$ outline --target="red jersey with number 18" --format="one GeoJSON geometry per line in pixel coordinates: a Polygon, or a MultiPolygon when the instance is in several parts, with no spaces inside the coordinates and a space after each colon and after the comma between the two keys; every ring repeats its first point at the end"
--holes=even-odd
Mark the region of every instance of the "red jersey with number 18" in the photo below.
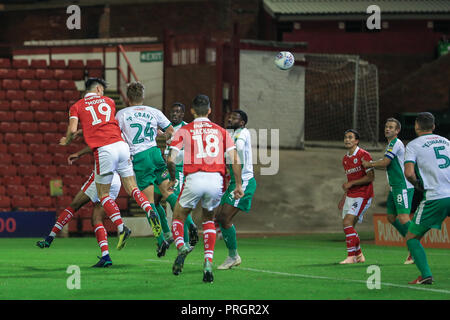
{"type": "Polygon", "coordinates": [[[84,140],[92,150],[93,149],[114,143],[119,141],[123,141],[120,128],[116,119],[115,118],[115,104],[114,100],[108,97],[96,95],[95,93],[87,93],[84,98],[80,100],[70,107],[69,114],[70,119],[73,117],[78,119],[81,125],[83,132],[84,140]]]}
{"type": "MultiPolygon", "coordinates": [[[[366,172],[373,169],[366,170],[362,165],[361,159],[368,161],[372,160],[370,153],[358,147],[357,147],[352,155],[348,154],[344,156],[343,161],[343,166],[349,182],[354,180],[358,180],[366,175],[366,172]]],[[[374,197],[373,184],[371,183],[364,185],[360,185],[351,187],[347,192],[347,196],[351,198],[358,198],[360,197],[366,199],[374,197]]]]}
{"type": "Polygon", "coordinates": [[[226,172],[225,152],[235,148],[234,142],[229,133],[223,128],[212,122],[207,118],[197,118],[190,123],[180,128],[176,133],[169,147],[179,150],[184,149],[184,166],[183,168],[185,177],[186,175],[200,171],[205,172],[218,172],[224,177],[226,172]]]}

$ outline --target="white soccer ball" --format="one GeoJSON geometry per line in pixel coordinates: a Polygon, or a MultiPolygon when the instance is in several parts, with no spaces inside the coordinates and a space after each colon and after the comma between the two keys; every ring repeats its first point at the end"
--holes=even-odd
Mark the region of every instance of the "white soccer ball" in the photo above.
{"type": "Polygon", "coordinates": [[[275,65],[279,68],[283,70],[287,70],[291,68],[294,65],[295,59],[292,53],[287,51],[282,51],[277,54],[275,58],[275,65]]]}

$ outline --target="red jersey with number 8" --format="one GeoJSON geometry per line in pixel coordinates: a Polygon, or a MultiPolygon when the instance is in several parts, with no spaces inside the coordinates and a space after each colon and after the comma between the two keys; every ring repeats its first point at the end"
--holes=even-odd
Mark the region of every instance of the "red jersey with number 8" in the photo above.
{"type": "Polygon", "coordinates": [[[108,97],[97,95],[93,93],[89,93],[83,98],[70,107],[69,114],[70,119],[73,117],[78,119],[81,125],[83,132],[84,140],[92,150],[93,149],[114,143],[119,141],[123,141],[120,128],[118,122],[115,118],[115,104],[114,100],[108,97]]]}
{"type": "Polygon", "coordinates": [[[229,133],[223,128],[212,122],[207,118],[196,118],[195,120],[179,129],[174,136],[172,141],[170,147],[179,151],[184,148],[184,175],[187,176],[189,174],[201,171],[204,172],[218,172],[224,177],[226,172],[225,152],[235,148],[234,142],[229,133]]]}

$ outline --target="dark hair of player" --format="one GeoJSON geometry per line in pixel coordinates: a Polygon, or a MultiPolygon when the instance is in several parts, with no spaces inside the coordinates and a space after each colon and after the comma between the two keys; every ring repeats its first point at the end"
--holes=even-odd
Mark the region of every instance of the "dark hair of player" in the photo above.
{"type": "Polygon", "coordinates": [[[355,139],[360,140],[360,136],[359,132],[354,129],[349,129],[345,131],[344,134],[344,135],[350,132],[354,134],[355,135],[355,139]]]}
{"type": "Polygon", "coordinates": [[[127,98],[128,98],[130,102],[138,103],[143,101],[144,99],[144,90],[145,88],[143,84],[139,82],[132,82],[127,85],[127,98]]]}
{"type": "Polygon", "coordinates": [[[231,112],[239,114],[242,121],[243,119],[244,123],[244,127],[246,125],[248,121],[248,117],[247,115],[244,111],[240,110],[234,110],[231,112]]]}
{"type": "Polygon", "coordinates": [[[389,117],[386,121],[386,123],[389,122],[395,122],[396,124],[396,128],[400,130],[401,130],[401,125],[400,121],[396,119],[391,117],[390,119],[389,117]]]}
{"type": "Polygon", "coordinates": [[[184,113],[185,111],[185,105],[183,103],[179,102],[174,102],[176,103],[173,103],[171,107],[175,107],[176,106],[181,108],[184,113]]]}
{"type": "Polygon", "coordinates": [[[100,78],[89,78],[85,83],[86,90],[89,91],[96,87],[98,84],[102,85],[105,90],[107,88],[107,84],[105,80],[100,78]]]}
{"type": "Polygon", "coordinates": [[[197,115],[198,116],[205,116],[207,115],[210,108],[210,100],[208,96],[201,94],[199,94],[194,98],[192,103],[192,107],[197,115]]]}
{"type": "Polygon", "coordinates": [[[421,130],[427,130],[425,131],[432,130],[435,123],[435,119],[433,115],[429,112],[422,112],[417,115],[416,120],[415,120],[421,130]]]}

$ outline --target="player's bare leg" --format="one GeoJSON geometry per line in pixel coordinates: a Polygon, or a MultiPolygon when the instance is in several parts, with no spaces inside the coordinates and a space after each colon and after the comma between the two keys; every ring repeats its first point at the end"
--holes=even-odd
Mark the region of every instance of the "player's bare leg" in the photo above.
{"type": "Polygon", "coordinates": [[[219,270],[223,270],[230,269],[234,266],[240,265],[242,261],[237,251],[237,244],[236,233],[232,220],[236,214],[240,211],[238,208],[234,207],[227,203],[224,203],[219,209],[216,216],[216,220],[219,224],[222,231],[223,238],[225,242],[229,252],[228,256],[224,262],[218,267],[219,270]]]}
{"type": "Polygon", "coordinates": [[[108,267],[112,265],[112,261],[109,255],[109,251],[107,238],[107,234],[106,230],[103,225],[103,219],[107,216],[103,208],[99,202],[94,205],[93,212],[91,222],[94,229],[94,232],[101,251],[102,256],[97,258],[101,259],[94,265],[92,267],[104,268],[108,267]]]}
{"type": "Polygon", "coordinates": [[[173,214],[172,225],[172,231],[177,249],[178,249],[178,255],[173,264],[172,271],[174,275],[179,275],[182,271],[184,264],[185,257],[193,250],[185,244],[184,239],[184,222],[187,216],[190,212],[192,208],[185,208],[180,205],[177,200],[173,214]]]}
{"type": "Polygon", "coordinates": [[[348,255],[347,258],[340,262],[340,264],[351,264],[359,262],[365,262],[365,259],[361,252],[360,254],[356,255],[356,247],[359,246],[358,236],[354,228],[358,218],[354,215],[346,214],[344,217],[343,222],[344,232],[346,235],[346,242],[348,255]],[[359,255],[360,261],[357,260],[359,255]]]}

